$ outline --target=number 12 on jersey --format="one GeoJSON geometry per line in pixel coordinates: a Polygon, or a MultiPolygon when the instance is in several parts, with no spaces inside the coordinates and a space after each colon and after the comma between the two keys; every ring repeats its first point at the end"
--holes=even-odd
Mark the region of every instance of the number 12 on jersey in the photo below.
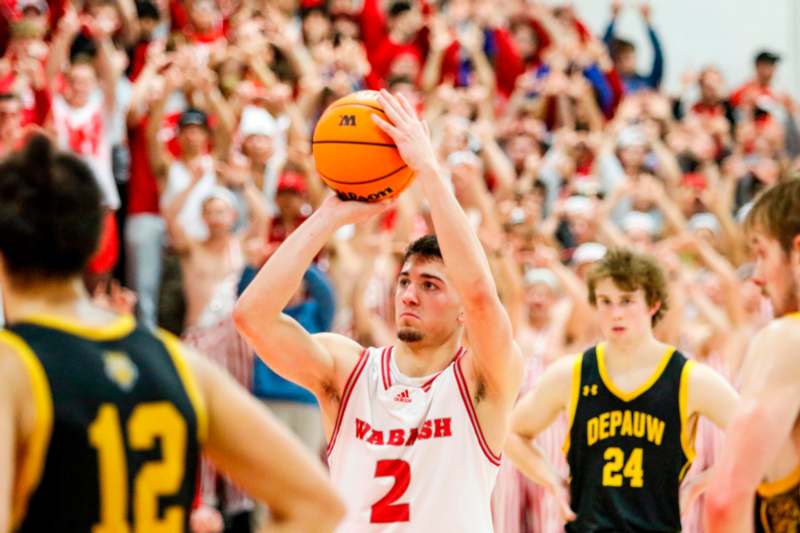
{"type": "Polygon", "coordinates": [[[626,463],[624,452],[620,448],[614,447],[610,447],[605,450],[603,458],[606,462],[603,468],[602,485],[610,487],[623,487],[623,477],[630,479],[630,486],[634,488],[639,488],[643,487],[644,483],[643,479],[644,473],[642,466],[643,462],[643,452],[642,448],[634,448],[631,452],[626,463]]]}
{"type": "Polygon", "coordinates": [[[406,522],[410,521],[410,507],[408,503],[400,504],[394,503],[402,497],[410,485],[411,474],[409,462],[401,460],[379,460],[376,464],[375,477],[394,477],[394,484],[386,495],[372,505],[370,519],[370,523],[385,523],[406,522]]]}

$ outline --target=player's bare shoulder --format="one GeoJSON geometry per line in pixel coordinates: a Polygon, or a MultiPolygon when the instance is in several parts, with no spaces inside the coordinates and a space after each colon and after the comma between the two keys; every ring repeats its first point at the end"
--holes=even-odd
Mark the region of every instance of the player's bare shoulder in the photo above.
{"type": "Polygon", "coordinates": [[[797,356],[797,351],[800,344],[800,319],[795,315],[778,318],[772,321],[760,331],[756,335],[752,340],[742,372],[746,380],[744,391],[756,390],[773,385],[790,382],[800,384],[800,360],[797,356]]]}

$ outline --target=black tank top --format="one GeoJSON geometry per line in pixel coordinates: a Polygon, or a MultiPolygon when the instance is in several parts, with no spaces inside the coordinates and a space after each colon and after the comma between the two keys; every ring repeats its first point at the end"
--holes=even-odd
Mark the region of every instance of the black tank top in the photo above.
{"type": "Polygon", "coordinates": [[[578,517],[565,528],[571,532],[680,532],[679,485],[693,458],[693,430],[687,422],[688,373],[693,363],[672,348],[668,350],[652,377],[635,391],[625,393],[617,389],[606,374],[604,362],[604,343],[588,350],[577,359],[573,374],[570,426],[566,448],[571,475],[571,503],[578,517]]]}
{"type": "Polygon", "coordinates": [[[31,376],[36,406],[36,424],[26,459],[20,470],[21,490],[29,497],[14,502],[14,532],[132,533],[149,531],[188,532],[189,512],[194,495],[201,441],[207,426],[201,398],[175,338],[163,332],[155,335],[136,327],[132,317],[123,317],[107,328],[92,329],[47,318],[14,325],[0,333],[0,337],[20,354],[31,376]]]}

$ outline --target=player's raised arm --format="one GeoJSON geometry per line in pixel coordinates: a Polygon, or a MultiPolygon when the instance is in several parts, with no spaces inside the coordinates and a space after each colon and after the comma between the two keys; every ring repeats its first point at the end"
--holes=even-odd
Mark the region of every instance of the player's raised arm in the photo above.
{"type": "Polygon", "coordinates": [[[215,463],[251,496],[269,506],[271,520],[264,532],[331,532],[344,516],[344,507],[318,460],[306,451],[303,444],[274,419],[267,410],[223,372],[203,357],[183,350],[198,380],[208,416],[208,436],[204,450],[215,463]]]}
{"type": "Polygon", "coordinates": [[[237,302],[233,315],[238,330],[252,345],[261,359],[280,375],[312,391],[319,398],[337,382],[337,376],[346,378],[360,353],[360,345],[344,337],[327,334],[313,337],[292,318],[281,312],[300,285],[304,274],[314,258],[337,229],[344,225],[363,221],[383,211],[387,205],[356,202],[343,202],[331,196],[296,230],[276,250],[237,302]],[[338,369],[327,345],[341,346],[336,356],[349,358],[351,362],[338,369]]]}
{"type": "Polygon", "coordinates": [[[544,487],[557,498],[562,516],[567,521],[575,519],[575,515],[569,505],[569,499],[565,481],[558,473],[555,467],[548,462],[534,442],[535,437],[547,428],[562,410],[568,408],[568,393],[572,388],[573,379],[580,379],[574,376],[576,362],[580,365],[580,359],[575,356],[562,358],[549,366],[532,390],[523,396],[516,405],[512,414],[511,431],[505,447],[505,451],[519,470],[529,478],[544,487]]]}
{"type": "Polygon", "coordinates": [[[410,104],[402,96],[398,98],[381,90],[380,102],[392,125],[373,114],[373,119],[395,142],[404,160],[421,181],[430,210],[444,262],[455,287],[462,299],[465,312],[465,324],[477,371],[489,387],[491,393],[512,401],[516,396],[521,376],[521,357],[514,341],[510,319],[499,299],[488,261],[475,232],[471,230],[469,220],[440,172],[427,127],[417,116],[410,104]]]}
{"type": "Polygon", "coordinates": [[[755,491],[781,448],[788,441],[800,411],[800,391],[796,388],[800,379],[800,362],[797,358],[796,348],[800,343],[800,332],[784,320],[775,322],[760,332],[753,341],[748,352],[747,361],[756,363],[745,368],[748,381],[743,388],[741,400],[726,433],[725,445],[714,467],[715,472],[706,493],[705,517],[708,531],[712,533],[741,533],[753,531],[752,521],[755,491]]]}

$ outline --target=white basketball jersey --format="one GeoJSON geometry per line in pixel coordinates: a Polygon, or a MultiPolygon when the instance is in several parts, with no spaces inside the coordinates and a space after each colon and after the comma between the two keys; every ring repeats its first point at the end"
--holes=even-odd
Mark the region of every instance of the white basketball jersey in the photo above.
{"type": "Polygon", "coordinates": [[[481,431],[461,367],[462,348],[456,355],[453,362],[437,375],[412,379],[400,373],[394,359],[392,347],[365,349],[346,384],[328,448],[328,456],[332,480],[349,507],[347,517],[337,531],[341,533],[492,533],[490,499],[501,458],[492,453],[481,431]]]}

